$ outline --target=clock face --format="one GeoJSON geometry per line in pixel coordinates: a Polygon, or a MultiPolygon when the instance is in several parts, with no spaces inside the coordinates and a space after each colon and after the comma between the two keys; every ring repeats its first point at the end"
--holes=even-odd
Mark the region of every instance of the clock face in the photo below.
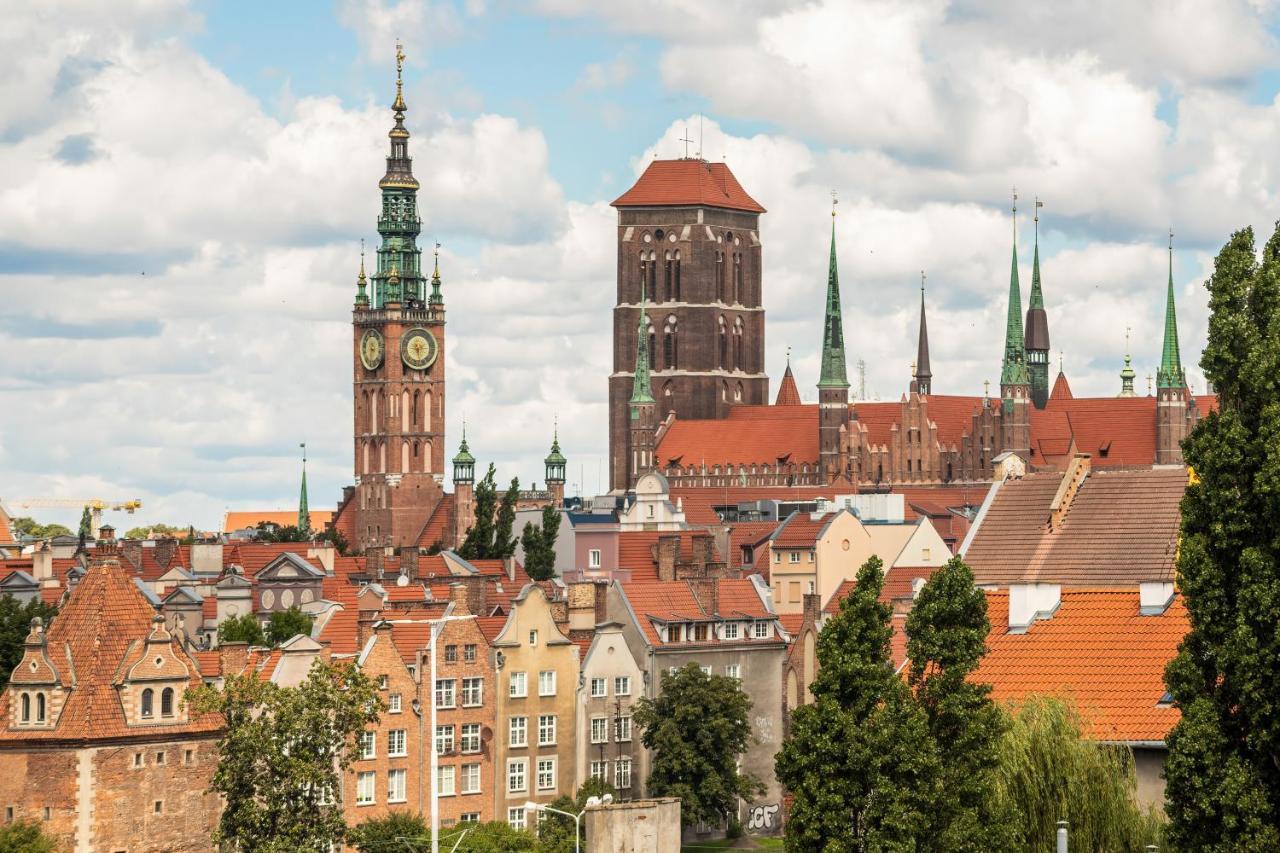
{"type": "Polygon", "coordinates": [[[438,354],[438,343],[431,331],[421,328],[416,328],[408,330],[402,339],[401,352],[405,365],[412,369],[424,370],[430,367],[436,359],[438,354]]]}
{"type": "Polygon", "coordinates": [[[383,360],[385,349],[383,338],[378,331],[370,329],[365,331],[360,340],[359,350],[361,363],[367,370],[375,370],[380,366],[383,360]]]}

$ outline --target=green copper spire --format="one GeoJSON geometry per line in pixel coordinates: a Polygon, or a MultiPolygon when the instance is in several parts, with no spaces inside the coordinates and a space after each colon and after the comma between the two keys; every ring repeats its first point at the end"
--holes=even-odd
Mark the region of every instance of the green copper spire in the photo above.
{"type": "Polygon", "coordinates": [[[357,296],[355,302],[357,306],[367,307],[369,303],[367,291],[367,280],[364,265],[364,246],[362,241],[360,267],[357,279],[357,296]]]}
{"type": "Polygon", "coordinates": [[[630,405],[645,404],[652,404],[656,402],[652,392],[650,380],[650,358],[648,350],[647,321],[647,316],[646,312],[647,300],[642,283],[642,300],[637,331],[637,352],[634,376],[633,393],[629,401],[630,405]]]}
{"type": "Polygon", "coordinates": [[[311,533],[311,523],[309,513],[306,472],[306,442],[300,444],[303,453],[302,460],[302,474],[297,522],[297,528],[304,533],[311,533]]]}
{"type": "Polygon", "coordinates": [[[848,388],[845,353],[843,342],[842,321],[835,239],[835,212],[833,208],[828,281],[824,322],[823,343],[819,388],[848,388]]]}
{"type": "Polygon", "coordinates": [[[1016,195],[1015,193],[1013,210],[1014,218],[1014,235],[1011,266],[1005,349],[1000,382],[1002,386],[1029,384],[1029,376],[1025,363],[1024,336],[1016,242],[1016,195]]]}
{"type": "Polygon", "coordinates": [[[427,299],[425,279],[421,272],[421,251],[416,242],[422,228],[416,198],[419,184],[412,172],[412,160],[408,152],[410,135],[404,123],[404,115],[407,108],[402,93],[402,70],[405,57],[401,45],[397,43],[395,56],[397,69],[396,96],[392,106],[394,124],[388,135],[390,142],[386,171],[379,183],[382,195],[382,208],[377,220],[377,229],[381,238],[373,280],[372,307],[379,310],[391,301],[416,306],[427,299]],[[397,280],[392,281],[393,271],[397,280]]]}
{"type": "Polygon", "coordinates": [[[434,269],[431,281],[431,293],[429,298],[430,304],[441,304],[443,300],[441,292],[441,280],[439,266],[439,253],[440,243],[436,241],[434,252],[434,269]]]}
{"type": "Polygon", "coordinates": [[[1186,386],[1185,374],[1181,364],[1177,325],[1173,277],[1172,272],[1172,242],[1173,234],[1170,230],[1169,239],[1169,269],[1163,343],[1161,363],[1157,373],[1157,388],[1182,388],[1186,386]]]}
{"type": "Polygon", "coordinates": [[[1137,375],[1131,365],[1131,359],[1129,343],[1129,337],[1130,331],[1127,327],[1126,332],[1126,351],[1124,361],[1124,366],[1120,372],[1120,376],[1122,380],[1122,388],[1119,397],[1133,397],[1137,396],[1134,386],[1134,380],[1137,375]]]}
{"type": "Polygon", "coordinates": [[[558,440],[558,424],[553,433],[553,442],[550,453],[544,461],[548,467],[556,463],[562,467],[567,461],[563,455],[558,440]]]}
{"type": "MultiPolygon", "coordinates": [[[[1029,300],[1029,309],[1044,309],[1044,304],[1041,283],[1038,243],[1038,212],[1037,210],[1033,263],[1033,278],[1029,300]]],[[[1037,206],[1041,206],[1041,202],[1037,201],[1037,206]]]]}

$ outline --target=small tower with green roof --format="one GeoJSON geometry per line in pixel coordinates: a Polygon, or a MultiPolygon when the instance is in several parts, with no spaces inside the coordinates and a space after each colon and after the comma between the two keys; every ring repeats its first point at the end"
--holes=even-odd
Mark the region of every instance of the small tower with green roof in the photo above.
{"type": "Polygon", "coordinates": [[[475,509],[474,502],[474,487],[475,459],[469,450],[464,421],[462,439],[457,453],[453,458],[454,508],[453,543],[455,547],[460,546],[474,522],[475,509]]]}
{"type": "Polygon", "coordinates": [[[835,225],[836,213],[833,200],[831,236],[829,254],[828,278],[823,326],[823,341],[820,378],[818,383],[819,401],[819,442],[820,466],[824,480],[829,483],[838,477],[840,471],[841,431],[849,422],[849,385],[846,369],[846,362],[836,248],[835,225]]]}
{"type": "Polygon", "coordinates": [[[311,531],[306,472],[306,445],[304,441],[300,446],[302,453],[302,472],[297,522],[298,530],[309,535],[311,531]]]}
{"type": "Polygon", "coordinates": [[[637,343],[633,387],[629,403],[630,419],[629,424],[628,483],[633,489],[639,477],[656,466],[654,457],[657,426],[657,404],[652,392],[650,373],[650,357],[648,344],[647,295],[642,285],[641,303],[637,328],[637,343]]]}
{"type": "Polygon", "coordinates": [[[1120,373],[1120,377],[1122,381],[1122,387],[1120,393],[1116,396],[1123,397],[1137,397],[1134,385],[1134,380],[1137,374],[1132,367],[1129,342],[1129,329],[1126,329],[1126,347],[1124,359],[1124,365],[1120,373]]]}
{"type": "Polygon", "coordinates": [[[1030,427],[1031,383],[1025,360],[1025,345],[1017,253],[1016,220],[1016,205],[1017,195],[1015,191],[1013,198],[1013,240],[1004,354],[1000,382],[1002,403],[1001,410],[1001,451],[1016,453],[1026,461],[1030,456],[1030,427]]]}
{"type": "Polygon", "coordinates": [[[1159,465],[1181,465],[1183,461],[1181,444],[1196,420],[1196,409],[1192,403],[1180,357],[1172,266],[1172,247],[1173,231],[1169,235],[1167,288],[1161,361],[1156,376],[1157,411],[1155,463],[1159,465]]]}
{"type": "Polygon", "coordinates": [[[553,441],[549,455],[544,459],[545,469],[545,479],[548,490],[552,493],[553,505],[558,507],[563,505],[567,461],[562,453],[558,440],[558,422],[553,433],[553,441]]]}

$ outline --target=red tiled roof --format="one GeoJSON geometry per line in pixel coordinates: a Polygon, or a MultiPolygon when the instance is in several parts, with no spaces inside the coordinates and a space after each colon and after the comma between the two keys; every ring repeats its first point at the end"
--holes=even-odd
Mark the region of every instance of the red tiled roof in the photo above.
{"type": "Polygon", "coordinates": [[[813,404],[790,406],[733,406],[727,418],[710,420],[675,420],[664,435],[656,451],[660,464],[665,466],[677,459],[682,466],[740,464],[775,464],[784,457],[793,464],[816,464],[819,457],[818,436],[818,406],[813,404]]]}
{"type": "Polygon", "coordinates": [[[1187,472],[1180,469],[1093,470],[1079,487],[1057,529],[1049,530],[1050,506],[1063,475],[1046,471],[1003,483],[965,555],[979,583],[1004,585],[1018,580],[1093,586],[1134,584],[1144,581],[1172,581],[1180,520],[1179,504],[1186,487],[1187,472]]]}
{"type": "Polygon", "coordinates": [[[753,553],[753,563],[743,563],[743,546],[756,546],[776,529],[777,525],[772,521],[761,522],[739,522],[732,525],[730,529],[729,554],[725,556],[730,568],[750,567],[758,565],[759,553],[753,553]]]}
{"type": "Polygon", "coordinates": [[[61,601],[64,592],[64,588],[60,586],[54,587],[46,587],[41,585],[39,592],[42,602],[48,605],[57,606],[61,601]]]}
{"type": "Polygon", "coordinates": [[[1050,400],[1063,400],[1072,399],[1073,395],[1070,388],[1068,381],[1064,373],[1060,371],[1056,379],[1050,394],[1050,400]]]}
{"type": "MultiPolygon", "coordinates": [[[[298,521],[298,510],[251,510],[249,511],[229,511],[225,513],[222,533],[228,533],[247,528],[255,528],[259,523],[266,522],[283,527],[296,525],[298,521]]],[[[329,522],[333,521],[335,513],[333,511],[316,509],[309,512],[312,530],[321,532],[329,522]]]]}
{"type": "Polygon", "coordinates": [[[780,383],[774,406],[782,406],[801,405],[802,401],[792,372],[789,363],[780,383]]]}
{"type": "Polygon", "coordinates": [[[726,164],[690,159],[652,161],[632,187],[611,204],[616,207],[691,206],[716,207],[762,213],[766,210],[746,193],[726,164]]]}
{"type": "Polygon", "coordinates": [[[657,568],[655,550],[658,538],[665,533],[648,531],[625,531],[618,534],[618,568],[628,570],[633,580],[657,579],[657,568]]]}
{"type": "Polygon", "coordinates": [[[202,676],[206,678],[214,678],[222,675],[222,655],[216,650],[191,652],[191,656],[196,663],[202,676]]]}
{"type": "Polygon", "coordinates": [[[507,622],[508,616],[482,616],[477,618],[476,622],[479,628],[486,640],[492,643],[501,632],[507,622]]]}
{"type": "Polygon", "coordinates": [[[721,579],[718,583],[718,613],[709,613],[701,607],[688,582],[647,580],[622,582],[621,586],[651,644],[660,645],[661,641],[653,621],[671,622],[707,620],[714,617],[771,619],[777,617],[765,607],[750,578],[736,579],[721,579]]]}
{"type": "Polygon", "coordinates": [[[15,540],[9,522],[9,518],[1,506],[0,508],[0,545],[6,545],[15,544],[15,540]]]}
{"type": "Polygon", "coordinates": [[[805,617],[805,613],[790,613],[788,614],[782,614],[777,617],[785,631],[794,639],[799,633],[803,625],[805,617]]]}
{"type": "Polygon", "coordinates": [[[453,511],[455,498],[453,493],[446,493],[436,506],[419,535],[418,542],[419,547],[430,548],[438,542],[443,544],[447,541],[449,531],[447,529],[453,518],[453,511]]]}
{"type": "Polygon", "coordinates": [[[775,547],[795,549],[812,548],[822,532],[832,519],[833,513],[825,514],[815,519],[808,513],[795,512],[780,524],[772,538],[772,543],[775,547]]]}
{"type": "Polygon", "coordinates": [[[972,679],[992,684],[995,700],[1017,702],[1032,694],[1058,694],[1071,699],[1087,722],[1090,736],[1103,740],[1134,741],[1163,741],[1180,716],[1176,708],[1158,705],[1166,690],[1163,678],[1165,666],[1173,657],[1189,626],[1186,610],[1179,595],[1161,616],[1140,616],[1138,590],[1064,589],[1061,604],[1051,618],[1034,622],[1022,635],[1007,633],[1008,593],[988,592],[989,615],[992,625],[987,652],[972,679]]]}
{"type": "MultiPolygon", "coordinates": [[[[887,569],[881,592],[877,600],[887,605],[896,599],[907,598],[911,596],[915,580],[921,578],[928,580],[938,567],[922,567],[900,566],[887,569]]],[[[841,603],[856,588],[856,579],[845,579],[824,605],[823,613],[832,614],[839,612],[841,603]]]]}

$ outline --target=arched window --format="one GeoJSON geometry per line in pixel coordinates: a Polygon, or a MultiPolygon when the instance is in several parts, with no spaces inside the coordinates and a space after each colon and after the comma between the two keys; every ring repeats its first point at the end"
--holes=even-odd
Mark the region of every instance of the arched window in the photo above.
{"type": "Polygon", "coordinates": [[[161,714],[165,717],[171,717],[174,713],[174,692],[173,688],[166,688],[162,691],[161,706],[161,714]]]}
{"type": "Polygon", "coordinates": [[[669,249],[665,252],[664,275],[664,301],[670,301],[673,299],[674,277],[674,259],[673,254],[669,249]]]}
{"type": "Polygon", "coordinates": [[[728,382],[722,382],[721,392],[723,401],[728,401],[728,382]]]}
{"type": "Polygon", "coordinates": [[[386,473],[387,467],[387,455],[385,442],[379,443],[379,472],[386,473]]]}
{"type": "Polygon", "coordinates": [[[681,284],[681,255],[679,249],[674,252],[674,264],[673,268],[674,274],[674,297],[676,301],[682,301],[681,284]]]}
{"type": "Polygon", "coordinates": [[[432,441],[426,441],[423,446],[424,447],[422,469],[425,473],[430,473],[432,469],[432,441]]]}
{"type": "Polygon", "coordinates": [[[656,341],[656,334],[654,326],[650,323],[648,327],[648,354],[649,368],[651,371],[656,369],[656,354],[657,350],[656,341]]]}
{"type": "Polygon", "coordinates": [[[36,697],[36,722],[43,723],[46,721],[46,697],[44,693],[38,693],[36,697]]]}
{"type": "Polygon", "coordinates": [[[664,328],[664,369],[676,369],[678,365],[678,345],[677,341],[678,323],[676,315],[669,315],[664,328]]]}
{"type": "Polygon", "coordinates": [[[728,364],[728,336],[725,318],[720,316],[718,322],[719,342],[718,351],[719,355],[718,364],[721,369],[726,369],[728,364]]]}
{"type": "Polygon", "coordinates": [[[407,389],[402,392],[400,404],[401,428],[401,432],[408,432],[410,428],[410,399],[409,392],[407,389]]]}
{"type": "Polygon", "coordinates": [[[743,298],[743,282],[742,259],[741,253],[734,253],[734,302],[737,304],[742,304],[743,298]]]}
{"type": "Polygon", "coordinates": [[[734,397],[735,402],[741,402],[743,398],[743,386],[741,382],[738,382],[735,388],[734,397]]]}
{"type": "Polygon", "coordinates": [[[141,716],[145,718],[149,718],[153,716],[154,712],[153,704],[154,696],[154,692],[151,688],[147,688],[142,691],[141,700],[141,716]]]}
{"type": "Polygon", "coordinates": [[[424,396],[425,400],[423,426],[424,424],[424,431],[430,432],[432,428],[433,414],[433,391],[427,390],[424,396]]]}
{"type": "Polygon", "coordinates": [[[733,368],[736,370],[742,370],[742,364],[743,324],[741,318],[735,318],[733,332],[733,368]]]}
{"type": "Polygon", "coordinates": [[[716,299],[722,303],[726,301],[725,284],[725,272],[724,253],[718,250],[715,257],[716,265],[715,269],[716,299]]]}
{"type": "Polygon", "coordinates": [[[365,440],[362,447],[362,473],[370,473],[370,464],[369,443],[365,440]]]}
{"type": "Polygon", "coordinates": [[[31,704],[30,695],[24,692],[21,696],[21,722],[28,723],[31,721],[31,704]]]}
{"type": "Polygon", "coordinates": [[[666,400],[668,405],[668,409],[670,409],[673,392],[672,381],[667,381],[663,387],[663,394],[664,400],[666,400]]]}
{"type": "Polygon", "coordinates": [[[420,405],[420,392],[416,389],[413,393],[413,401],[411,413],[411,418],[412,424],[416,426],[418,422],[418,416],[420,405]]]}
{"type": "Polygon", "coordinates": [[[410,470],[410,447],[408,441],[401,441],[401,463],[399,471],[402,473],[408,473],[410,470]]]}
{"type": "Polygon", "coordinates": [[[656,253],[651,250],[648,255],[649,262],[648,267],[648,292],[654,295],[655,300],[657,300],[656,275],[657,264],[656,253]]]}

